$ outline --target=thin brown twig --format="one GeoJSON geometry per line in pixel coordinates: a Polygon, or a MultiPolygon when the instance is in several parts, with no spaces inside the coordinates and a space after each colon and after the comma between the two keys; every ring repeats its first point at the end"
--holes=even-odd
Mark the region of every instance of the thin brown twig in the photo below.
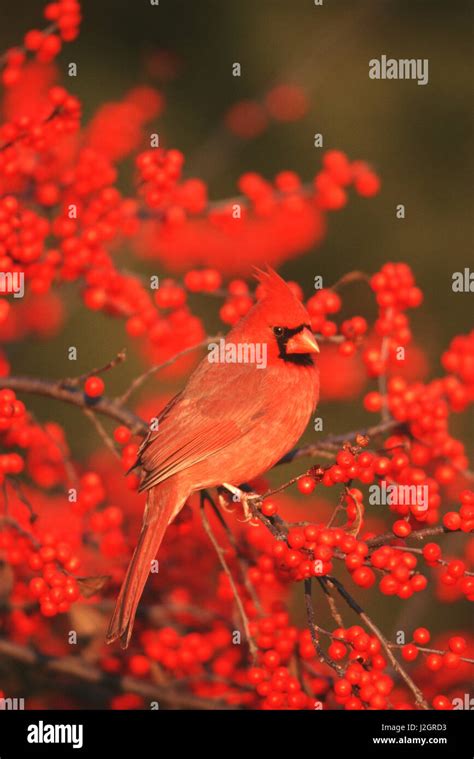
{"type": "Polygon", "coordinates": [[[380,423],[361,430],[354,430],[335,435],[329,435],[317,443],[311,444],[294,449],[279,460],[278,464],[288,463],[296,459],[306,456],[315,456],[322,451],[333,450],[337,450],[341,444],[355,440],[360,435],[372,438],[390,431],[403,427],[403,425],[395,420],[391,419],[386,422],[380,423]]]}
{"type": "Polygon", "coordinates": [[[241,598],[231,571],[225,557],[225,552],[218,542],[215,536],[205,512],[205,494],[201,490],[201,499],[200,510],[203,526],[215,550],[223,570],[229,581],[244,629],[252,659],[255,663],[258,653],[258,649],[250,631],[249,621],[241,598]]]}
{"type": "Polygon", "coordinates": [[[330,528],[334,523],[337,516],[341,510],[343,510],[345,500],[347,495],[346,488],[343,488],[342,490],[336,506],[333,511],[331,516],[327,524],[327,527],[330,528]]]}
{"type": "Polygon", "coordinates": [[[29,514],[29,519],[31,525],[37,520],[38,514],[34,510],[33,506],[30,501],[25,494],[22,487],[22,483],[14,477],[6,477],[4,483],[4,494],[7,499],[7,481],[14,490],[19,500],[25,505],[28,510],[29,514]]]}
{"type": "Polygon", "coordinates": [[[148,378],[157,372],[173,364],[180,358],[199,348],[206,346],[208,343],[213,342],[219,339],[219,335],[215,336],[208,336],[203,340],[195,344],[184,349],[167,360],[159,364],[153,366],[133,380],[127,390],[120,396],[116,399],[117,403],[121,406],[127,402],[132,393],[133,393],[141,387],[148,378]]]}
{"type": "Polygon", "coordinates": [[[262,613],[262,609],[260,600],[253,585],[250,581],[248,575],[250,564],[246,558],[239,553],[237,542],[225,519],[212,498],[207,491],[207,498],[217,518],[222,526],[231,545],[235,551],[241,574],[242,581],[253,602],[259,613],[262,613]]]}
{"type": "MultiPolygon", "coordinates": [[[[421,647],[417,645],[417,650],[423,653],[443,655],[447,652],[439,649],[428,648],[426,647],[421,647]]],[[[402,649],[404,646],[404,644],[398,644],[391,642],[387,643],[391,649],[402,649]]],[[[464,663],[474,664],[474,659],[472,658],[459,656],[459,661],[466,662],[464,663]]]]}
{"type": "Polygon", "coordinates": [[[310,578],[304,580],[304,595],[307,618],[312,642],[319,660],[325,663],[335,671],[341,678],[344,674],[344,669],[328,656],[321,646],[318,636],[320,630],[316,624],[312,599],[312,580],[310,578]]]}
{"type": "MultiPolygon", "coordinates": [[[[410,534],[405,540],[409,539],[422,540],[426,537],[432,537],[450,532],[459,532],[459,530],[453,531],[449,531],[442,525],[433,527],[423,528],[411,532],[410,534]]],[[[399,540],[393,532],[389,532],[382,535],[371,538],[366,541],[369,548],[375,548],[386,544],[394,540],[399,540]]]]}
{"type": "Polygon", "coordinates": [[[377,626],[367,614],[366,612],[361,612],[360,616],[367,626],[376,636],[385,650],[394,670],[400,675],[414,695],[416,704],[427,711],[429,707],[421,691],[395,657],[392,652],[390,643],[377,626]]]}
{"type": "MultiPolygon", "coordinates": [[[[44,37],[48,36],[56,31],[58,27],[57,23],[53,22],[46,27],[41,31],[42,36],[44,37]]],[[[11,47],[0,55],[0,70],[6,63],[8,58],[8,54],[11,49],[11,47]]],[[[18,44],[14,46],[15,50],[20,50],[23,52],[27,52],[27,50],[23,44],[18,44]]]]}
{"type": "Polygon", "coordinates": [[[78,376],[70,378],[66,378],[58,381],[58,387],[71,387],[76,388],[83,384],[89,377],[98,375],[106,372],[112,369],[126,360],[126,350],[124,347],[115,357],[102,366],[91,370],[78,376]]]}
{"type": "Polygon", "coordinates": [[[93,412],[90,408],[84,408],[83,410],[86,417],[90,420],[97,432],[99,436],[102,440],[106,446],[112,453],[114,456],[120,460],[120,455],[113,441],[105,429],[98,417],[93,412]]]}
{"type": "Polygon", "coordinates": [[[14,529],[23,537],[27,538],[36,549],[40,548],[41,544],[39,540],[30,532],[20,525],[18,521],[14,518],[7,515],[0,517],[0,526],[5,525],[14,529]]]}
{"type": "Polygon", "coordinates": [[[337,607],[336,601],[333,596],[328,589],[326,584],[321,577],[318,577],[319,584],[323,591],[324,596],[327,602],[332,616],[335,622],[339,627],[344,628],[344,622],[342,616],[337,607]]]}
{"type": "Polygon", "coordinates": [[[63,462],[63,464],[68,481],[74,486],[78,486],[79,479],[71,459],[67,451],[65,446],[61,441],[56,439],[48,430],[45,425],[38,421],[35,415],[29,410],[30,416],[41,429],[51,442],[57,448],[61,455],[63,462]]]}
{"type": "MultiPolygon", "coordinates": [[[[391,546],[392,549],[416,554],[423,555],[423,550],[419,548],[414,548],[410,546],[391,546]]],[[[440,558],[435,560],[434,564],[435,563],[440,566],[448,566],[450,562],[444,559],[440,558]]],[[[466,570],[465,569],[462,576],[474,577],[474,572],[466,570]]]]}
{"type": "Polygon", "coordinates": [[[340,581],[336,578],[331,576],[327,578],[335,587],[338,592],[350,607],[362,620],[378,639],[386,653],[391,663],[393,668],[404,681],[415,697],[415,703],[423,709],[429,710],[429,706],[424,697],[421,691],[395,657],[391,649],[390,641],[388,641],[378,627],[369,616],[355,600],[340,581]]]}
{"type": "Polygon", "coordinates": [[[365,272],[358,270],[354,270],[342,276],[332,285],[330,289],[337,291],[348,284],[355,282],[359,282],[370,283],[370,275],[365,272]]]}
{"type": "Polygon", "coordinates": [[[63,401],[81,409],[90,408],[94,413],[104,415],[128,427],[133,434],[145,435],[149,431],[147,423],[141,418],[128,409],[121,406],[115,401],[105,396],[101,397],[92,403],[88,401],[84,393],[77,389],[58,386],[56,382],[31,377],[19,376],[1,377],[0,388],[9,388],[19,392],[24,392],[63,401]]]}

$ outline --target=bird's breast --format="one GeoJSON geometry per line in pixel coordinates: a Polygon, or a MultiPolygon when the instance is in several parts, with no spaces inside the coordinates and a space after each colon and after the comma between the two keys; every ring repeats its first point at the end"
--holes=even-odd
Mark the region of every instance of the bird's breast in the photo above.
{"type": "Polygon", "coordinates": [[[200,487],[210,487],[226,482],[237,485],[256,478],[270,469],[290,450],[295,446],[305,430],[315,408],[319,394],[319,377],[316,367],[286,366],[284,372],[273,371],[274,377],[268,377],[262,388],[262,392],[266,397],[260,399],[253,423],[248,431],[237,440],[206,461],[201,462],[196,466],[195,475],[200,487]]]}

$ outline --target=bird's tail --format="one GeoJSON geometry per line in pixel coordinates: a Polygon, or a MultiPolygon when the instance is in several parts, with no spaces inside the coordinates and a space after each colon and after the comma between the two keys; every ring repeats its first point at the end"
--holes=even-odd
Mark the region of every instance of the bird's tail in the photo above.
{"type": "Polygon", "coordinates": [[[120,638],[122,648],[127,648],[132,632],[137,608],[151,569],[151,563],[157,553],[169,523],[185,502],[176,498],[176,489],[172,486],[171,481],[149,489],[140,536],[131,560],[117,600],[114,612],[109,625],[106,638],[108,644],[120,638]]]}

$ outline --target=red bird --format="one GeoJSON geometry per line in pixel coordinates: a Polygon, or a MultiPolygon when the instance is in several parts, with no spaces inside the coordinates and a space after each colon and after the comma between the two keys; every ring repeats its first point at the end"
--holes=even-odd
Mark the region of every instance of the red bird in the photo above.
{"type": "Polygon", "coordinates": [[[305,429],[319,398],[319,373],[312,357],[320,349],[310,329],[310,315],[285,282],[274,270],[257,273],[264,295],[228,334],[225,341],[226,350],[234,351],[234,364],[228,360],[212,363],[209,355],[203,359],[191,376],[186,387],[164,409],[159,418],[159,429],[149,433],[139,449],[136,465],[142,468],[140,491],[148,492],[141,533],[120,592],[107,634],[108,644],[120,637],[122,647],[128,647],[138,604],[151,568],[167,527],[183,507],[190,494],[196,491],[224,484],[236,487],[253,479],[268,470],[294,447],[305,429]],[[266,356],[266,363],[237,363],[236,357],[243,355],[250,345],[259,350],[258,356],[266,356]]]}

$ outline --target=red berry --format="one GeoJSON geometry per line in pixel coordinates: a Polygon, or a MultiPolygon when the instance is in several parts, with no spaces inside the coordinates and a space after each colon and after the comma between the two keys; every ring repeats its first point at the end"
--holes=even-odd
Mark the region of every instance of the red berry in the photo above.
{"type": "Polygon", "coordinates": [[[412,529],[410,524],[405,520],[398,520],[393,524],[392,529],[395,535],[402,538],[406,537],[411,534],[412,529]]]}
{"type": "Polygon", "coordinates": [[[131,431],[127,427],[123,426],[118,426],[114,431],[114,438],[116,442],[122,445],[128,443],[131,437],[131,431]]]}
{"type": "Polygon", "coordinates": [[[432,702],[434,709],[439,710],[450,710],[454,707],[452,703],[445,695],[437,695],[432,702]]]}
{"type": "Polygon", "coordinates": [[[442,668],[443,664],[443,660],[440,654],[431,654],[427,656],[426,663],[427,667],[432,671],[438,671],[442,668]]]}
{"type": "Polygon", "coordinates": [[[425,646],[430,640],[430,634],[428,629],[420,627],[421,628],[416,628],[413,634],[413,639],[418,645],[425,646]]]}
{"type": "Polygon", "coordinates": [[[373,571],[369,567],[359,566],[352,574],[352,578],[356,584],[362,587],[367,588],[371,587],[375,582],[375,575],[373,571]]]}
{"type": "Polygon", "coordinates": [[[328,649],[328,653],[331,658],[336,661],[340,661],[346,656],[347,650],[346,646],[342,643],[337,641],[333,641],[330,645],[328,649]]]}
{"type": "Polygon", "coordinates": [[[374,391],[367,394],[364,398],[364,406],[367,411],[373,412],[377,412],[381,410],[383,402],[383,399],[380,393],[374,391]]]}
{"type": "Polygon", "coordinates": [[[461,526],[461,517],[459,513],[455,512],[447,512],[443,517],[443,525],[449,530],[458,530],[461,526]]]}
{"type": "Polygon", "coordinates": [[[288,544],[293,548],[297,549],[303,547],[306,541],[304,533],[302,529],[294,528],[289,531],[288,536],[288,544]]]}
{"type": "Polygon", "coordinates": [[[407,661],[413,661],[417,658],[418,654],[418,649],[415,645],[411,644],[405,644],[402,649],[402,657],[407,661]]]}
{"type": "Polygon", "coordinates": [[[92,376],[87,379],[84,386],[85,392],[87,396],[91,398],[95,398],[99,397],[103,394],[105,386],[103,381],[101,378],[92,376]]]}
{"type": "Polygon", "coordinates": [[[268,517],[274,516],[278,512],[277,506],[275,502],[268,499],[265,499],[261,507],[262,514],[268,517]]]}
{"type": "Polygon", "coordinates": [[[463,654],[467,647],[466,641],[463,637],[459,636],[454,636],[449,639],[449,647],[451,651],[457,654],[463,654]]]}
{"type": "Polygon", "coordinates": [[[422,550],[423,554],[426,561],[430,563],[434,563],[441,557],[442,553],[441,549],[439,545],[434,543],[426,543],[422,550]]]}
{"type": "Polygon", "coordinates": [[[303,494],[307,495],[311,493],[315,489],[316,483],[314,478],[310,476],[306,475],[299,478],[297,485],[299,491],[303,494]]]}

